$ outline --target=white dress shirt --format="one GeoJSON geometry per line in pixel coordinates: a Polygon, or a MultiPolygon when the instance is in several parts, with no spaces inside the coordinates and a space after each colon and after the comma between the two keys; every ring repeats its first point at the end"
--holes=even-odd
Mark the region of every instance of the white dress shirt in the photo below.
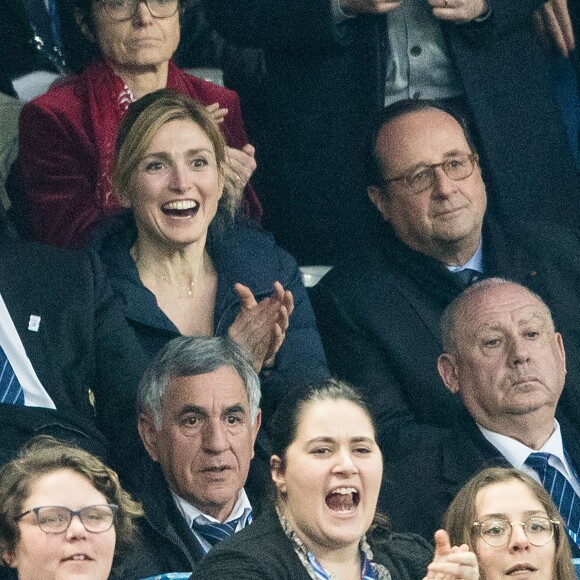
{"type": "MultiPolygon", "coordinates": [[[[56,406],[39,380],[27,355],[19,335],[2,297],[0,293],[0,344],[6,355],[23,390],[25,402],[25,406],[40,407],[56,409],[56,406]]],[[[42,325],[42,319],[35,320],[32,312],[31,317],[31,326],[42,325]]],[[[34,330],[27,330],[33,333],[34,330]]]]}
{"type": "Polygon", "coordinates": [[[536,471],[524,463],[531,453],[539,452],[551,454],[548,463],[562,474],[572,486],[577,495],[580,495],[580,483],[574,474],[574,470],[565,457],[561,432],[559,423],[554,419],[554,430],[551,436],[541,448],[537,450],[532,449],[512,438],[488,430],[478,425],[483,435],[505,458],[512,466],[522,471],[540,483],[542,483],[536,471]]]}

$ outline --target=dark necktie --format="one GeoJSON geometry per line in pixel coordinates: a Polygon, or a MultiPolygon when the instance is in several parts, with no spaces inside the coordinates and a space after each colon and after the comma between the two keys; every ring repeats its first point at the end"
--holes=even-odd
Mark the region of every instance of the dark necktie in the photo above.
{"type": "Polygon", "coordinates": [[[225,523],[217,523],[201,524],[195,521],[192,524],[191,528],[212,546],[227,538],[234,534],[239,523],[243,516],[240,517],[225,523]]]}
{"type": "Polygon", "coordinates": [[[457,271],[450,271],[450,273],[455,280],[461,288],[465,288],[469,286],[481,278],[481,273],[475,270],[469,268],[465,268],[465,269],[457,271]]]}
{"type": "Polygon", "coordinates": [[[6,355],[1,346],[0,347],[0,402],[3,403],[24,406],[24,394],[22,388],[6,355]]]}
{"type": "Polygon", "coordinates": [[[576,545],[580,547],[579,535],[580,529],[580,499],[576,494],[570,483],[566,479],[560,472],[548,463],[550,456],[548,453],[531,453],[526,460],[525,464],[532,468],[538,473],[543,486],[549,493],[557,507],[571,539],[576,545]]]}

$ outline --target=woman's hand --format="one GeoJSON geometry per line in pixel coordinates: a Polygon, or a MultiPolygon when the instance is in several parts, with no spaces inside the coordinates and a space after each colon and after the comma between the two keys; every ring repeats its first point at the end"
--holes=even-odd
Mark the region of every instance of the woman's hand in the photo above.
{"type": "Polygon", "coordinates": [[[266,369],[274,365],[276,355],[285,339],[286,331],[289,325],[289,318],[293,311],[294,307],[293,295],[290,290],[285,290],[279,282],[275,282],[272,293],[269,299],[277,301],[279,306],[279,315],[278,320],[274,327],[274,331],[268,352],[264,361],[263,365],[266,369]]]}
{"type": "Polygon", "coordinates": [[[571,52],[575,50],[575,41],[573,28],[569,12],[567,0],[550,0],[534,12],[534,20],[537,36],[547,50],[556,49],[563,57],[568,58],[571,52]]]}
{"type": "Polygon", "coordinates": [[[223,122],[228,112],[228,108],[220,108],[219,102],[218,104],[217,102],[206,106],[206,110],[208,111],[215,122],[219,124],[223,122]]]}
{"type": "Polygon", "coordinates": [[[435,534],[435,550],[434,559],[428,567],[427,574],[423,580],[479,580],[479,569],[476,555],[470,551],[466,544],[451,547],[449,536],[445,530],[438,530],[435,534]]]}
{"type": "Polygon", "coordinates": [[[272,366],[276,355],[284,340],[290,317],[294,307],[292,293],[284,289],[279,282],[274,282],[272,294],[259,302],[256,301],[250,289],[238,282],[234,288],[241,301],[241,308],[240,312],[228,330],[228,336],[251,355],[254,370],[258,373],[265,367],[272,366]]]}
{"type": "Polygon", "coordinates": [[[226,162],[224,166],[224,173],[228,190],[240,200],[241,200],[244,190],[246,186],[257,166],[255,158],[255,150],[252,145],[247,144],[241,149],[235,149],[230,147],[226,147],[226,162]]]}

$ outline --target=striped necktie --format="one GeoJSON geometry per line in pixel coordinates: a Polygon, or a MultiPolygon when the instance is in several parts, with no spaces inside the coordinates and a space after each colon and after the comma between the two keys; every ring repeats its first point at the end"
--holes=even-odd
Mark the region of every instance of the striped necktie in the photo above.
{"type": "Polygon", "coordinates": [[[215,523],[201,524],[194,520],[191,526],[193,530],[213,547],[216,544],[234,534],[239,523],[243,516],[224,523],[215,523]]]}
{"type": "Polygon", "coordinates": [[[24,395],[23,390],[5,353],[0,345],[0,402],[3,403],[24,406],[24,395]]]}
{"type": "Polygon", "coordinates": [[[571,485],[563,475],[548,462],[551,455],[548,453],[531,453],[524,463],[535,470],[538,474],[542,482],[543,487],[548,491],[558,509],[572,542],[580,548],[580,499],[575,492],[571,485]]]}

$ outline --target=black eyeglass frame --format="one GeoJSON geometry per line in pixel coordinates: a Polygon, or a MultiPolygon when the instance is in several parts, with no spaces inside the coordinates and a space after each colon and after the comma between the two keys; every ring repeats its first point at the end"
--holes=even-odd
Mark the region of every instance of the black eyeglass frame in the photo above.
{"type": "Polygon", "coordinates": [[[52,505],[48,506],[39,506],[26,511],[17,516],[16,521],[18,521],[28,514],[33,513],[37,524],[41,531],[48,534],[60,534],[67,531],[71,523],[74,516],[78,517],[87,532],[94,533],[103,533],[109,530],[113,527],[119,506],[115,504],[96,504],[94,505],[86,506],[78,510],[72,510],[64,506],[56,506],[52,505]],[[70,515],[65,528],[58,531],[43,529],[39,516],[39,511],[47,508],[55,508],[65,510],[70,515]],[[86,513],[86,510],[94,508],[102,508],[105,507],[109,507],[112,513],[111,523],[109,527],[98,531],[90,530],[83,519],[83,513],[86,513]]]}
{"type": "Polygon", "coordinates": [[[117,22],[122,22],[130,20],[134,17],[139,5],[141,2],[145,3],[149,11],[154,18],[161,19],[171,18],[178,12],[180,4],[180,0],[175,0],[175,9],[171,14],[160,16],[158,15],[152,10],[148,0],[124,0],[128,3],[132,3],[134,8],[130,11],[130,15],[122,18],[115,17],[109,5],[109,0],[96,0],[98,4],[102,7],[105,12],[110,19],[117,22]]]}
{"type": "Polygon", "coordinates": [[[479,533],[478,534],[486,544],[492,547],[501,547],[506,545],[509,543],[513,530],[513,525],[517,524],[521,525],[528,541],[534,546],[539,547],[546,545],[554,538],[556,527],[562,525],[561,520],[553,520],[547,517],[534,515],[531,516],[523,522],[519,521],[508,521],[507,518],[488,518],[480,522],[473,522],[472,528],[479,528],[479,533]],[[482,525],[489,521],[500,521],[509,524],[510,528],[510,532],[506,536],[506,540],[500,544],[491,544],[484,536],[482,532],[482,525]],[[537,520],[539,519],[550,523],[550,535],[545,542],[538,544],[534,542],[534,538],[529,536],[526,527],[531,520],[537,520]]]}
{"type": "Polygon", "coordinates": [[[416,169],[414,170],[408,171],[399,176],[382,181],[385,185],[399,181],[405,181],[405,184],[409,190],[416,194],[421,193],[433,187],[435,172],[434,170],[438,167],[442,167],[446,175],[454,181],[461,181],[471,176],[479,160],[479,155],[473,151],[472,153],[463,155],[457,155],[440,163],[430,164],[423,167],[424,170],[429,170],[431,177],[431,184],[419,190],[414,190],[409,182],[416,169]],[[471,165],[471,169],[469,173],[463,177],[459,178],[455,178],[449,175],[446,165],[460,157],[464,157],[470,160],[471,165]]]}

